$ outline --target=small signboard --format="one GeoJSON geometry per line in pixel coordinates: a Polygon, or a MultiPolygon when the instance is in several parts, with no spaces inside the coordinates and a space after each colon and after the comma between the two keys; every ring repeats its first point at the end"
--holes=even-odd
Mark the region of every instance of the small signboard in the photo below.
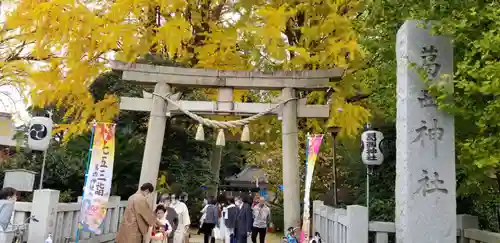
{"type": "Polygon", "coordinates": [[[10,170],[5,170],[5,175],[3,185],[4,189],[6,187],[11,187],[17,190],[17,191],[26,192],[32,192],[33,190],[34,183],[36,172],[31,171],[22,169],[14,169],[10,170]]]}

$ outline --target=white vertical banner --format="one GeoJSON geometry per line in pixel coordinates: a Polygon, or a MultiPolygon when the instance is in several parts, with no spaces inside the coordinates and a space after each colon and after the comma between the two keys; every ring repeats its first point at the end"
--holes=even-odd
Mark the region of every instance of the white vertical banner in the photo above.
{"type": "Polygon", "coordinates": [[[307,164],[305,186],[304,201],[303,222],[302,229],[300,237],[300,243],[308,242],[309,237],[310,219],[310,209],[309,211],[310,203],[310,193],[312,185],[313,176],[315,164],[317,159],[320,147],[323,139],[323,135],[311,135],[313,136],[308,136],[307,140],[306,155],[306,166],[307,164]]]}
{"type": "Polygon", "coordinates": [[[115,124],[105,123],[97,123],[95,128],[90,162],[88,166],[88,172],[84,189],[84,194],[82,200],[79,226],[81,230],[97,234],[101,234],[101,225],[105,218],[107,209],[107,205],[111,191],[113,168],[115,149],[115,124]]]}

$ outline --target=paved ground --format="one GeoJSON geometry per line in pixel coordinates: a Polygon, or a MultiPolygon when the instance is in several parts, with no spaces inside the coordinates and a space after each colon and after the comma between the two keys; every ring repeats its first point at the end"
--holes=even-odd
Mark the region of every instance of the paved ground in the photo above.
{"type": "MultiPolygon", "coordinates": [[[[266,243],[280,243],[282,238],[281,233],[268,233],[266,237],[266,243]]],[[[193,229],[191,232],[191,236],[190,241],[189,243],[203,243],[203,235],[197,235],[197,229],[193,229]]],[[[222,243],[222,241],[217,240],[216,243],[222,243]]],[[[252,243],[250,239],[248,239],[248,243],[252,243]]]]}

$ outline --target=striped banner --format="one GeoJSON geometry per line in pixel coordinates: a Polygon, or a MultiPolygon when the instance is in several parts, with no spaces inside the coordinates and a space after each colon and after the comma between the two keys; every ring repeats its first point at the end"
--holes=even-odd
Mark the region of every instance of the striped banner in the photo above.
{"type": "Polygon", "coordinates": [[[310,194],[312,183],[313,174],[316,160],[318,155],[319,149],[323,139],[323,135],[311,135],[313,136],[308,136],[307,140],[307,144],[306,157],[307,155],[306,163],[307,167],[306,174],[305,186],[304,199],[303,222],[302,228],[300,236],[300,243],[308,242],[310,225],[310,194]]]}

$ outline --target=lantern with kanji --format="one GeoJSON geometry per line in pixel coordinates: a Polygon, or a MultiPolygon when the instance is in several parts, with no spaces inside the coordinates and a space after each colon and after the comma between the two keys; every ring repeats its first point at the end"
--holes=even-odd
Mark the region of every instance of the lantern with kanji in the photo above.
{"type": "Polygon", "coordinates": [[[361,146],[362,150],[361,155],[363,163],[367,165],[379,165],[383,162],[384,158],[382,151],[382,141],[384,137],[382,132],[374,130],[368,130],[363,132],[361,136],[361,146]]]}

